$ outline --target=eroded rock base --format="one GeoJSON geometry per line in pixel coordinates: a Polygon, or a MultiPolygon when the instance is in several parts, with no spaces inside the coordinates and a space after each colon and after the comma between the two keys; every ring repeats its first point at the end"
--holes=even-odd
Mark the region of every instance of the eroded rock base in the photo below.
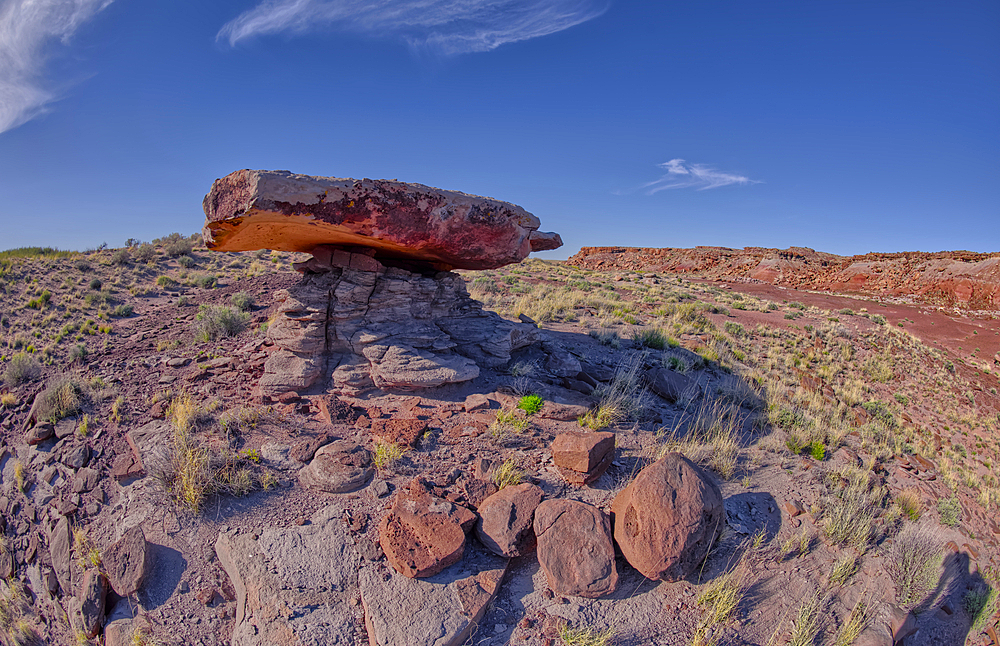
{"type": "Polygon", "coordinates": [[[479,302],[470,298],[461,277],[449,271],[426,275],[395,267],[387,267],[366,254],[337,249],[318,250],[314,258],[298,267],[305,275],[297,286],[277,293],[278,312],[267,331],[276,348],[268,359],[259,385],[262,395],[275,396],[288,391],[327,390],[344,395],[356,395],[368,389],[415,390],[471,380],[479,375],[480,368],[506,365],[512,352],[539,340],[538,330],[532,325],[509,322],[490,312],[484,312],[479,302]]]}

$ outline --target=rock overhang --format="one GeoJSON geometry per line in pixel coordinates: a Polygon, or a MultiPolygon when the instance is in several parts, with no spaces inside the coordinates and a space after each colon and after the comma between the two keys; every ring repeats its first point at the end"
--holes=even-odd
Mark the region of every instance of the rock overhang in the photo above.
{"type": "Polygon", "coordinates": [[[208,248],[219,251],[243,251],[266,249],[312,253],[315,248],[328,245],[372,249],[376,258],[423,262],[436,269],[492,269],[522,261],[530,252],[555,249],[563,245],[559,234],[539,232],[540,219],[519,206],[491,198],[396,181],[307,176],[286,171],[244,170],[217,179],[203,201],[206,220],[202,235],[208,248]]]}

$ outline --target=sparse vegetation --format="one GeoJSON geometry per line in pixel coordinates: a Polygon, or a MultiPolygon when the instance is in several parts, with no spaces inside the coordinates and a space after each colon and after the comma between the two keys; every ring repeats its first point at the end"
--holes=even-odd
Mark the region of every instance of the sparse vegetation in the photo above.
{"type": "Polygon", "coordinates": [[[195,339],[204,342],[214,341],[221,338],[235,336],[244,330],[249,319],[247,314],[225,306],[208,306],[202,305],[199,310],[193,328],[195,339]]]}
{"type": "Polygon", "coordinates": [[[603,630],[598,630],[587,628],[571,628],[565,624],[560,626],[558,633],[560,639],[565,646],[608,646],[615,634],[613,627],[603,630]]]}
{"type": "Polygon", "coordinates": [[[20,352],[13,355],[4,370],[3,375],[3,381],[9,387],[15,387],[23,383],[39,379],[41,375],[41,366],[35,358],[24,352],[20,352]]]}
{"type": "Polygon", "coordinates": [[[896,599],[899,604],[906,607],[911,607],[919,603],[934,585],[936,572],[941,560],[941,553],[943,542],[937,529],[927,524],[912,524],[904,527],[889,546],[885,556],[885,567],[895,585],[896,599]]]}
{"type": "Polygon", "coordinates": [[[524,477],[524,472],[517,468],[517,464],[512,458],[508,458],[499,466],[495,470],[492,475],[492,480],[499,490],[509,486],[514,486],[520,484],[524,477]]]}
{"type": "Polygon", "coordinates": [[[379,471],[384,471],[390,469],[405,453],[407,449],[391,442],[378,438],[375,440],[374,453],[374,464],[379,471]]]}
{"type": "Polygon", "coordinates": [[[539,412],[544,404],[544,400],[539,396],[534,394],[524,396],[520,399],[517,405],[517,408],[524,411],[530,416],[539,412]]]}
{"type": "Polygon", "coordinates": [[[956,497],[940,499],[937,507],[940,517],[942,523],[949,526],[953,527],[957,525],[961,517],[961,505],[956,497]]]}

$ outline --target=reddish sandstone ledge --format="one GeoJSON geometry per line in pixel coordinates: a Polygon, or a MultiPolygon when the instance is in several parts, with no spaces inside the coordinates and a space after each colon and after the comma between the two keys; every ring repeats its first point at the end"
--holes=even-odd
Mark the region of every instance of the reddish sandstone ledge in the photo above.
{"type": "Polygon", "coordinates": [[[439,269],[490,269],[522,261],[531,252],[558,248],[563,244],[558,234],[538,232],[539,219],[519,206],[494,199],[395,181],[306,176],[285,171],[240,170],[215,181],[203,204],[207,220],[202,234],[209,249],[224,251],[246,251],[260,249],[310,252],[319,245],[361,246],[374,249],[378,258],[396,258],[426,262],[439,269]]]}

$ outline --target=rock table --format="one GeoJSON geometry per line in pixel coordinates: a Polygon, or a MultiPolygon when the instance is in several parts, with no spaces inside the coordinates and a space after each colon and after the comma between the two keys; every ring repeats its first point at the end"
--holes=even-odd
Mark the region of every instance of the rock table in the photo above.
{"type": "Polygon", "coordinates": [[[262,249],[311,252],[320,244],[373,248],[376,258],[390,257],[428,262],[438,269],[490,269],[521,261],[531,252],[558,248],[562,243],[558,234],[538,232],[539,219],[517,205],[498,200],[398,181],[307,176],[284,171],[240,170],[215,181],[203,204],[207,219],[203,234],[208,248],[221,251],[244,251],[262,249]]]}

